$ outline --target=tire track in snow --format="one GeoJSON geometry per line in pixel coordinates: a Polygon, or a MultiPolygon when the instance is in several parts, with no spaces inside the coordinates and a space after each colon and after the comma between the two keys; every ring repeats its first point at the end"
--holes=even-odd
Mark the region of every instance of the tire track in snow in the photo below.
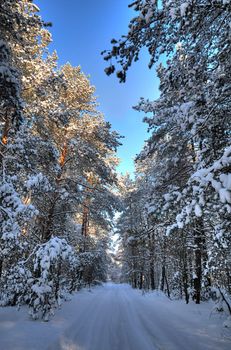
{"type": "Polygon", "coordinates": [[[153,294],[142,295],[139,291],[133,289],[127,285],[106,284],[103,288],[96,288],[88,295],[81,294],[78,300],[78,293],[73,303],[76,307],[76,316],[72,319],[72,323],[61,335],[58,340],[47,349],[52,350],[180,350],[223,350],[230,349],[228,345],[224,343],[217,336],[207,332],[205,327],[200,327],[206,319],[200,320],[197,314],[191,319],[189,314],[183,309],[178,310],[176,305],[183,305],[175,302],[170,302],[167,298],[153,294]]]}

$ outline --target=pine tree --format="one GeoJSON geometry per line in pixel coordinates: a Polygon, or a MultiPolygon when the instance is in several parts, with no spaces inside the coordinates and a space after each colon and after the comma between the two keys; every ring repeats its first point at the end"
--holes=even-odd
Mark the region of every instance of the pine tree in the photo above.
{"type": "MultiPolygon", "coordinates": [[[[159,262],[162,267],[158,277],[161,288],[171,292],[175,289],[184,294],[187,303],[190,296],[198,303],[208,294],[211,284],[229,290],[230,250],[230,240],[228,233],[230,229],[230,92],[230,27],[230,1],[161,1],[141,1],[137,0],[130,5],[138,14],[130,21],[128,33],[119,40],[112,39],[112,50],[102,52],[105,60],[113,63],[105,70],[109,75],[115,72],[122,83],[126,80],[126,73],[134,61],[138,60],[141,48],[147,47],[150,55],[150,67],[162,60],[157,70],[160,81],[160,97],[156,102],[141,99],[136,109],[147,114],[144,119],[152,134],[137,159],[142,181],[148,183],[149,193],[145,193],[144,187],[140,183],[137,188],[143,192],[137,205],[137,210],[144,199],[149,210],[145,216],[157,238],[157,247],[153,244],[160,254],[159,262]],[[116,73],[114,61],[121,67],[116,73]],[[226,256],[222,262],[221,256],[226,256]]],[[[144,245],[148,242],[147,236],[144,245]]]]}

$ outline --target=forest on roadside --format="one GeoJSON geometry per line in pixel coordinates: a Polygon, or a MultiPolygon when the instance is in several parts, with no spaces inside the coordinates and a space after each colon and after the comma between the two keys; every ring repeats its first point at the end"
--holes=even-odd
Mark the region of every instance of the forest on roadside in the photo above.
{"type": "Polygon", "coordinates": [[[142,50],[147,49],[150,56],[149,67],[156,68],[160,84],[160,97],[153,102],[142,97],[134,108],[141,112],[150,134],[149,138],[135,160],[136,168],[134,179],[127,175],[118,175],[116,168],[119,161],[116,154],[121,138],[99,111],[94,88],[79,67],[74,67],[68,63],[60,67],[57,53],[48,51],[51,38],[49,30],[50,23],[45,23],[39,15],[39,8],[30,0],[0,0],[0,189],[0,302],[2,306],[28,304],[31,316],[47,320],[66,295],[88,284],[105,281],[111,268],[117,281],[130,283],[133,287],[148,290],[160,289],[172,298],[183,298],[187,303],[192,300],[198,303],[210,299],[220,300],[231,315],[231,128],[231,2],[227,0],[174,1],[138,0],[129,5],[137,15],[130,21],[127,34],[111,41],[111,49],[101,52],[108,65],[104,72],[108,75],[115,73],[121,83],[125,83],[127,71],[137,61],[142,50]],[[109,254],[110,234],[113,228],[119,237],[119,247],[115,255],[109,254]],[[114,222],[115,212],[119,218],[114,222]]]}

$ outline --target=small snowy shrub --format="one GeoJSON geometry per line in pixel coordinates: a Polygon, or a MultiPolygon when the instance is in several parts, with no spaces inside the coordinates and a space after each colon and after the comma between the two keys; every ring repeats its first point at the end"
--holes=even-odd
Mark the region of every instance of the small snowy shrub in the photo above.
{"type": "Polygon", "coordinates": [[[39,246],[35,253],[34,262],[34,271],[35,275],[34,282],[31,288],[31,293],[29,307],[30,305],[30,314],[33,319],[43,318],[46,322],[53,313],[55,308],[60,305],[62,297],[65,292],[65,287],[68,283],[69,276],[67,272],[68,270],[73,268],[78,262],[73,249],[67,242],[67,240],[56,237],[52,237],[49,241],[39,246]]]}

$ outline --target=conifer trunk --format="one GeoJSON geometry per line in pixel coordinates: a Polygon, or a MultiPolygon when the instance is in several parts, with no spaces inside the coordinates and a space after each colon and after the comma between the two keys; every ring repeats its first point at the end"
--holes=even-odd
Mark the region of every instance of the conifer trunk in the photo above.
{"type": "Polygon", "coordinates": [[[2,275],[3,265],[3,259],[0,259],[0,279],[2,275]]]}
{"type": "Polygon", "coordinates": [[[155,282],[155,276],[153,262],[151,262],[150,271],[150,282],[151,290],[155,290],[156,289],[155,282]]]}
{"type": "Polygon", "coordinates": [[[194,287],[195,293],[194,297],[196,304],[200,304],[201,299],[201,295],[202,275],[202,259],[203,257],[202,252],[204,244],[203,243],[204,236],[203,223],[201,219],[197,221],[196,226],[194,232],[195,253],[195,268],[196,276],[194,279],[194,287]]]}

